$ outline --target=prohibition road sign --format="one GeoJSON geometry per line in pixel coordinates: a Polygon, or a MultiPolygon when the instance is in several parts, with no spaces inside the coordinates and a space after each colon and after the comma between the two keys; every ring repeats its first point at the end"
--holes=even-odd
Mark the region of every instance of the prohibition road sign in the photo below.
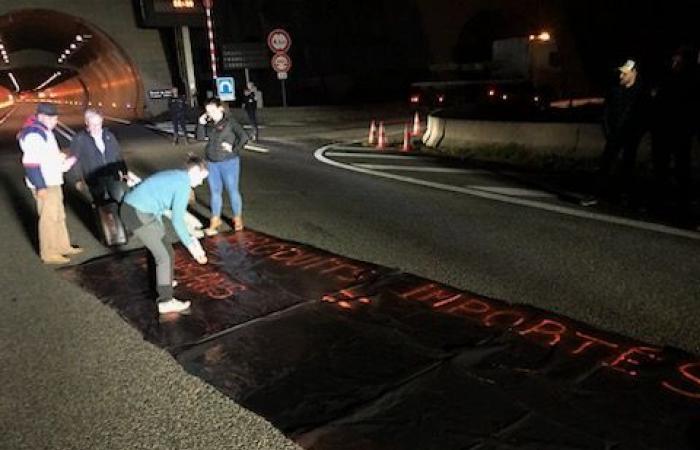
{"type": "Polygon", "coordinates": [[[291,46],[292,42],[291,38],[288,32],[283,29],[279,28],[271,31],[268,35],[267,39],[268,47],[274,52],[287,52],[291,46]]]}
{"type": "Polygon", "coordinates": [[[291,68],[292,64],[291,59],[287,53],[279,52],[272,56],[271,62],[272,68],[277,72],[288,72],[291,68]]]}

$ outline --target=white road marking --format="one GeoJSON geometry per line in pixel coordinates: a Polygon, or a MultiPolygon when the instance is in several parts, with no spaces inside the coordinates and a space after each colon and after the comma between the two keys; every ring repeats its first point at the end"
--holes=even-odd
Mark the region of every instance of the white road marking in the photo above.
{"type": "Polygon", "coordinates": [[[430,156],[409,155],[391,154],[371,153],[349,152],[327,152],[325,156],[334,157],[347,157],[356,158],[379,159],[411,160],[429,160],[434,158],[430,156]]]}
{"type": "Polygon", "coordinates": [[[451,168],[443,167],[435,167],[415,166],[401,165],[379,164],[373,164],[355,163],[354,166],[375,170],[382,170],[403,171],[414,172],[437,173],[469,174],[490,174],[490,172],[484,170],[451,168]]]}
{"type": "MultiPolygon", "coordinates": [[[[145,125],[145,127],[157,131],[162,132],[166,132],[169,134],[173,134],[173,127],[166,125],[145,125]]],[[[266,148],[251,144],[246,144],[244,148],[247,150],[259,153],[268,153],[271,151],[266,148]]],[[[194,138],[196,136],[192,133],[188,133],[188,137],[194,138]]]]}
{"type": "MultiPolygon", "coordinates": [[[[174,130],[172,126],[162,125],[144,125],[144,127],[155,131],[168,133],[169,134],[173,134],[174,136],[174,130]]],[[[189,132],[188,131],[187,136],[191,138],[195,138],[195,134],[189,132]]]]}
{"type": "Polygon", "coordinates": [[[469,185],[468,188],[477,189],[483,191],[492,192],[510,196],[521,197],[556,198],[556,195],[543,191],[523,188],[498,186],[491,186],[469,185]]]}
{"type": "Polygon", "coordinates": [[[261,153],[268,153],[271,151],[270,150],[259,146],[250,144],[246,144],[244,149],[251,151],[261,153]]]}
{"type": "Polygon", "coordinates": [[[131,121],[124,119],[107,116],[103,116],[104,118],[105,119],[115,122],[124,124],[129,125],[132,123],[131,121]]]}
{"type": "Polygon", "coordinates": [[[59,121],[57,125],[54,130],[70,142],[75,134],[77,133],[64,124],[59,121]]]}
{"type": "Polygon", "coordinates": [[[375,176],[447,191],[465,194],[490,200],[562,214],[619,225],[696,240],[700,240],[700,233],[676,228],[664,225],[623,218],[599,213],[590,212],[568,207],[545,203],[527,199],[506,196],[501,194],[483,191],[412,178],[386,172],[381,172],[331,160],[323,154],[327,151],[336,147],[332,144],[318,148],[314,153],[314,157],[321,162],[336,167],[375,176]]]}
{"type": "Polygon", "coordinates": [[[0,119],[0,126],[4,124],[15,111],[16,111],[17,107],[18,106],[14,106],[11,110],[7,112],[7,114],[0,119]]]}

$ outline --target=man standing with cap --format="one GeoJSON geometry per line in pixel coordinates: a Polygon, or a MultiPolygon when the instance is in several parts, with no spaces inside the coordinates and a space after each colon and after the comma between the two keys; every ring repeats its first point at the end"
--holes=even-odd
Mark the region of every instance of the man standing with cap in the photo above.
{"type": "Polygon", "coordinates": [[[81,253],[83,249],[71,245],[66,223],[62,189],[64,172],[68,171],[76,161],[76,157],[67,157],[60,150],[53,131],[58,121],[58,113],[55,105],[48,103],[39,103],[36,112],[36,118],[25,125],[17,136],[23,154],[22,161],[25,170],[26,182],[32,192],[37,204],[40,257],[45,264],[63,264],[71,261],[66,257],[81,253]]]}
{"type": "MultiPolygon", "coordinates": [[[[603,122],[603,127],[606,140],[606,144],[600,159],[599,179],[597,190],[599,195],[610,189],[611,181],[611,172],[621,150],[622,152],[622,176],[618,187],[622,196],[626,198],[632,193],[637,150],[642,137],[648,126],[648,116],[650,108],[650,94],[639,78],[637,63],[629,58],[622,66],[618,67],[619,80],[612,88],[606,98],[603,122]]],[[[590,206],[597,203],[596,197],[586,197],[580,203],[584,206],[590,206]]]]}

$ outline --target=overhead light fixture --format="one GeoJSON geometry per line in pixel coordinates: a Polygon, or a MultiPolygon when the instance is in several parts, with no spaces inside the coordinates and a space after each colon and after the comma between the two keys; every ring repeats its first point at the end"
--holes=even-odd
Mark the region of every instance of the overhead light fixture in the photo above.
{"type": "Polygon", "coordinates": [[[82,42],[83,40],[83,36],[79,34],[75,36],[75,40],[79,42],[82,42]]]}
{"type": "Polygon", "coordinates": [[[71,48],[69,49],[76,49],[77,47],[75,43],[71,43],[69,47],[71,48]]]}

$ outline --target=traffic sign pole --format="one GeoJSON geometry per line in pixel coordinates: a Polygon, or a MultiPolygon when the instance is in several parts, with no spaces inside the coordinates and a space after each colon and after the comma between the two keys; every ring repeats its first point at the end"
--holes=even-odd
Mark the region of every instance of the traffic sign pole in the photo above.
{"type": "Polygon", "coordinates": [[[285,79],[281,79],[281,85],[282,95],[283,107],[287,107],[286,88],[285,82],[286,80],[285,79]]]}

